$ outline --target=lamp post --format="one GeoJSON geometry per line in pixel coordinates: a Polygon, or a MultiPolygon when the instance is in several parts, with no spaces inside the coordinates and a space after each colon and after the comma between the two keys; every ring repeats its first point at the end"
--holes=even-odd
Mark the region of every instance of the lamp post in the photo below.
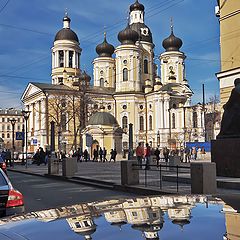
{"type": "Polygon", "coordinates": [[[157,146],[159,149],[160,145],[160,133],[158,129],[157,136],[157,146]]]}
{"type": "Polygon", "coordinates": [[[22,110],[22,113],[25,120],[25,127],[26,125],[25,132],[25,145],[26,161],[26,165],[25,165],[27,169],[27,151],[28,139],[28,135],[27,137],[28,133],[28,128],[27,123],[30,115],[30,111],[26,110],[22,110]]]}
{"type": "Polygon", "coordinates": [[[10,120],[12,127],[12,161],[14,161],[14,152],[15,148],[14,139],[14,133],[16,121],[16,119],[12,118],[14,119],[10,119],[10,120]]]}

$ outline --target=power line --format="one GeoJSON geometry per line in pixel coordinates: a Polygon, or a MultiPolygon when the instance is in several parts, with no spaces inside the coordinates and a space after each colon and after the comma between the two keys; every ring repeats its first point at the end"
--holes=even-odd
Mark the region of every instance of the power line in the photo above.
{"type": "Polygon", "coordinates": [[[4,10],[10,1],[11,0],[7,0],[7,1],[0,10],[0,13],[4,10]]]}

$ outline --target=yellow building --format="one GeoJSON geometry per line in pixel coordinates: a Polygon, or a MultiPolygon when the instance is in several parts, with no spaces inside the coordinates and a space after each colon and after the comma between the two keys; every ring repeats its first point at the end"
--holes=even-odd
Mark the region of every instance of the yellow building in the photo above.
{"type": "Polygon", "coordinates": [[[218,0],[218,6],[216,6],[216,14],[219,18],[220,28],[220,37],[221,59],[221,72],[217,73],[217,77],[220,83],[220,96],[222,105],[226,103],[230,95],[232,89],[234,85],[234,80],[240,77],[240,44],[239,46],[240,38],[239,32],[240,16],[240,1],[232,0],[218,0]]]}
{"type": "Polygon", "coordinates": [[[145,6],[136,0],[129,8],[129,23],[118,35],[119,45],[115,47],[108,43],[106,33],[102,42],[96,48],[97,56],[93,61],[93,84],[90,86],[90,77],[80,69],[80,58],[82,51],[78,37],[70,27],[70,19],[67,14],[63,19],[63,28],[56,34],[52,49],[52,84],[34,83],[29,83],[22,97],[26,109],[31,111],[29,121],[28,135],[37,139],[39,146],[50,146],[50,136],[51,122],[55,123],[55,141],[56,149],[67,151],[80,145],[83,150],[87,148],[90,152],[94,148],[105,147],[108,153],[116,147],[118,153],[128,150],[129,134],[129,124],[133,124],[133,149],[137,146],[139,142],[148,143],[153,147],[160,147],[169,146],[174,148],[183,146],[185,141],[204,141],[204,121],[201,107],[192,108],[190,104],[193,93],[185,77],[185,62],[186,56],[181,50],[183,41],[174,35],[173,26],[171,26],[169,37],[163,40],[162,45],[165,51],[159,55],[160,67],[154,62],[154,44],[150,28],[145,23],[145,6]],[[103,122],[103,119],[110,119],[109,123],[103,122]],[[91,136],[90,145],[86,137],[91,136]]]}

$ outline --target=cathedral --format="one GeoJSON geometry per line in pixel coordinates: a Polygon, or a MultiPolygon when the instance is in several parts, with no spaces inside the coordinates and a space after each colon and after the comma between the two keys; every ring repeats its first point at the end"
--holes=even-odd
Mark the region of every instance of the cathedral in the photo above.
{"type": "Polygon", "coordinates": [[[77,34],[70,27],[71,20],[67,14],[63,17],[63,28],[56,34],[52,49],[52,83],[42,83],[30,82],[23,93],[22,98],[26,110],[30,111],[28,128],[29,148],[34,149],[38,146],[49,146],[51,142],[59,149],[66,151],[79,147],[90,151],[95,148],[104,147],[109,151],[115,147],[118,153],[123,153],[129,150],[129,136],[131,135],[134,150],[139,143],[148,143],[153,147],[163,147],[178,148],[184,146],[186,141],[204,141],[204,122],[202,105],[191,106],[191,98],[193,94],[186,78],[185,69],[185,63],[186,55],[180,50],[183,44],[182,40],[174,35],[173,23],[171,24],[170,35],[161,42],[165,52],[158,54],[160,66],[156,64],[154,50],[155,44],[153,40],[151,29],[145,24],[145,7],[137,0],[130,6],[128,24],[118,35],[119,44],[115,47],[108,42],[106,33],[104,33],[103,42],[96,46],[96,57],[93,61],[93,79],[84,71],[80,67],[80,62],[82,51],[77,34]],[[56,141],[52,140],[51,131],[55,132],[56,141]],[[31,143],[34,138],[37,145],[33,146],[31,143]],[[128,133],[131,124],[132,135],[128,133]]]}

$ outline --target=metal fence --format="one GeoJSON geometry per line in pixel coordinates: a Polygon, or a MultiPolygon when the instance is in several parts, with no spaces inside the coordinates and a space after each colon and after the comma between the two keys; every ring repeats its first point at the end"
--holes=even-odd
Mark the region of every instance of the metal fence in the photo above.
{"type": "Polygon", "coordinates": [[[172,192],[191,193],[190,166],[182,166],[178,165],[172,166],[168,164],[170,163],[162,163],[158,165],[154,164],[147,165],[145,164],[133,164],[133,170],[138,170],[139,172],[139,184],[148,187],[158,188],[158,189],[167,191],[168,192],[172,192]]]}

